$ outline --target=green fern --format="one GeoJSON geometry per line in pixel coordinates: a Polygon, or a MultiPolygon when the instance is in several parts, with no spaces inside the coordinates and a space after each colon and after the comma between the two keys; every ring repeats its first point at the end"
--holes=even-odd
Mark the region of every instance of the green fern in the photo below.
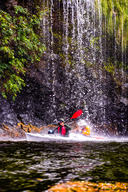
{"type": "Polygon", "coordinates": [[[1,10],[0,11],[0,35],[1,39],[0,46],[0,90],[4,98],[7,98],[8,94],[12,94],[13,100],[17,96],[17,92],[20,92],[23,86],[25,86],[24,77],[27,68],[33,63],[40,61],[40,58],[45,49],[45,45],[43,45],[40,41],[40,34],[38,34],[40,25],[40,19],[39,17],[35,15],[31,15],[28,11],[28,10],[20,6],[16,6],[15,9],[15,14],[12,16],[8,14],[8,13],[1,10]]]}

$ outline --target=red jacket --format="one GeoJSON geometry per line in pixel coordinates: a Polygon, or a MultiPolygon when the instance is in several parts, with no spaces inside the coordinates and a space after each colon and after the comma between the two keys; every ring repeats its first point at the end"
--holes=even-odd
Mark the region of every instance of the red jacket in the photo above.
{"type": "Polygon", "coordinates": [[[58,129],[58,133],[64,136],[66,135],[66,130],[65,126],[59,126],[58,129]]]}

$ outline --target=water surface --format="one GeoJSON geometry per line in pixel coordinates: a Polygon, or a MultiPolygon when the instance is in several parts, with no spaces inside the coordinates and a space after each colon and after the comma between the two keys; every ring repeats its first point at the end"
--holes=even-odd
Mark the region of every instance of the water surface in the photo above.
{"type": "Polygon", "coordinates": [[[128,142],[126,141],[121,142],[115,141],[107,141],[103,142],[89,141],[76,142],[68,141],[35,142],[19,141],[1,141],[0,144],[0,191],[27,191],[25,190],[34,191],[45,191],[53,185],[71,180],[80,180],[96,182],[128,182],[128,142]]]}

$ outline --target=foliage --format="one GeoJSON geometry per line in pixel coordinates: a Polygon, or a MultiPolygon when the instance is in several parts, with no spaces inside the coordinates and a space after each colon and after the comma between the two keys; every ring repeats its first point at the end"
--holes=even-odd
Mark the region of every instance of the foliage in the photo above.
{"type": "Polygon", "coordinates": [[[122,68],[125,72],[128,68],[128,66],[127,66],[122,63],[118,62],[112,63],[109,59],[108,62],[104,64],[104,69],[111,74],[114,80],[118,86],[119,86],[123,83],[126,77],[127,80],[128,76],[127,73],[123,73],[125,74],[125,78],[124,77],[122,74],[123,74],[122,72],[122,68]]]}
{"type": "Polygon", "coordinates": [[[24,76],[28,67],[36,62],[40,61],[40,58],[45,49],[45,45],[41,44],[39,33],[40,20],[39,16],[33,15],[30,14],[27,10],[20,6],[16,6],[15,9],[15,14],[12,16],[6,12],[0,10],[0,90],[3,96],[3,97],[7,98],[8,94],[12,94],[14,100],[17,95],[17,92],[21,92],[20,91],[25,84],[24,80],[24,76]]]}
{"type": "MultiPolygon", "coordinates": [[[[108,53],[110,50],[110,56],[108,56],[103,64],[103,69],[104,69],[111,74],[115,82],[119,85],[121,85],[121,83],[125,81],[124,74],[125,72],[125,76],[127,79],[127,75],[126,72],[128,68],[126,64],[127,61],[122,57],[126,57],[126,52],[128,48],[128,1],[126,0],[95,0],[96,9],[101,11],[96,11],[102,15],[100,15],[102,19],[102,27],[105,37],[102,39],[106,38],[108,53]],[[116,55],[116,59],[115,61],[115,57],[116,55]],[[111,45],[111,50],[110,48],[111,45]],[[114,46],[114,50],[113,49],[114,46]]],[[[94,43],[96,43],[96,41],[94,38],[94,43]]],[[[98,14],[98,18],[99,20],[99,16],[98,14]]]]}
{"type": "MultiPolygon", "coordinates": [[[[101,6],[101,11],[104,16],[104,22],[106,22],[107,27],[107,31],[112,34],[115,33],[117,43],[118,43],[122,42],[122,46],[125,47],[128,42],[128,1],[126,0],[100,0],[101,6]]],[[[96,4],[96,7],[99,8],[99,0],[95,0],[96,4]]]]}

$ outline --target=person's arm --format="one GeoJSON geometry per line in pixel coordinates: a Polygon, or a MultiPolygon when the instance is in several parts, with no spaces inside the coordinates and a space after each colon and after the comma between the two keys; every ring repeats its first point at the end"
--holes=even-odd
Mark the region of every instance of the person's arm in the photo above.
{"type": "Polygon", "coordinates": [[[58,131],[58,127],[54,129],[54,133],[57,133],[58,131]]]}
{"type": "Polygon", "coordinates": [[[66,124],[64,125],[67,130],[71,130],[71,127],[66,124]]]}
{"type": "Polygon", "coordinates": [[[74,130],[73,128],[73,132],[79,132],[79,127],[77,126],[74,130]]]}

